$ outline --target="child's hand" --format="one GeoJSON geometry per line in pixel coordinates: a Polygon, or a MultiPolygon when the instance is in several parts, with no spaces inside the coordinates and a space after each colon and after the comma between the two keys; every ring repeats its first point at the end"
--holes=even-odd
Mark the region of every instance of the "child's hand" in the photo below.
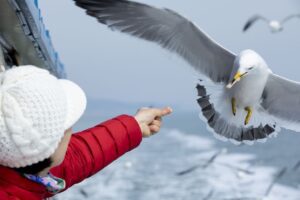
{"type": "Polygon", "coordinates": [[[162,124],[162,117],[163,117],[172,113],[172,109],[169,107],[161,109],[153,108],[143,108],[139,109],[135,116],[135,118],[139,125],[141,129],[144,138],[145,137],[149,137],[153,135],[158,132],[159,132],[160,129],[162,124]]]}

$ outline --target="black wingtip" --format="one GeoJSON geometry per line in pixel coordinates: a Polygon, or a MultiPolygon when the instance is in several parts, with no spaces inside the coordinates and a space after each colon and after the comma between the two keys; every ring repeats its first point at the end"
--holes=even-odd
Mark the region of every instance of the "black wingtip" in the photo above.
{"type": "Polygon", "coordinates": [[[243,28],[243,31],[244,33],[250,28],[251,24],[252,23],[247,22],[243,28]]]}

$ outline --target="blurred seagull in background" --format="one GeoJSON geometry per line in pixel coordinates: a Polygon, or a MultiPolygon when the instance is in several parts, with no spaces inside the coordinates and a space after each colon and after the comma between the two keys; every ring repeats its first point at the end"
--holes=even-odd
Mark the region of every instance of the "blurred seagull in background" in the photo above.
{"type": "Polygon", "coordinates": [[[270,20],[260,15],[255,15],[248,20],[243,29],[244,32],[248,31],[250,27],[252,27],[254,23],[256,23],[258,21],[263,21],[267,23],[272,33],[276,33],[281,32],[284,28],[284,24],[292,19],[297,18],[299,18],[300,20],[300,14],[294,14],[287,17],[281,21],[274,20],[270,20]]]}
{"type": "Polygon", "coordinates": [[[295,130],[300,132],[300,83],[289,80],[272,73],[272,72],[264,60],[259,54],[252,50],[245,50],[238,54],[236,54],[226,49],[214,41],[193,23],[174,11],[167,9],[160,9],[140,3],[124,0],[74,0],[78,6],[87,10],[87,14],[98,19],[99,22],[106,25],[110,28],[145,40],[157,43],[162,47],[180,56],[198,71],[201,78],[197,86],[198,94],[198,103],[201,109],[201,117],[205,122],[209,130],[214,133],[216,137],[239,143],[243,142],[249,144],[256,140],[263,141],[267,138],[275,135],[283,127],[295,130]]]}

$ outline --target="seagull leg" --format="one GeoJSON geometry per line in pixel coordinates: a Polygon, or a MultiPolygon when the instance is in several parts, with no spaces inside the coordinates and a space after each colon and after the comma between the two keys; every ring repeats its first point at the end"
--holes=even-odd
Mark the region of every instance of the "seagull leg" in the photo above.
{"type": "Polygon", "coordinates": [[[236,113],[236,99],[234,97],[231,99],[232,111],[232,112],[235,117],[236,113]]]}
{"type": "Polygon", "coordinates": [[[247,111],[247,115],[245,119],[245,124],[246,126],[249,122],[251,118],[253,111],[251,107],[247,107],[246,106],[245,111],[247,111]]]}

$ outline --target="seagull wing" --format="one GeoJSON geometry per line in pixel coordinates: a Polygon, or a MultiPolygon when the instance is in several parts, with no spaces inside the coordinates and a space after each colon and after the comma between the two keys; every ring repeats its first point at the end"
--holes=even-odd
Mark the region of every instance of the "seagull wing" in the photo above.
{"type": "Polygon", "coordinates": [[[215,42],[190,21],[173,11],[168,9],[160,9],[143,4],[124,0],[74,0],[78,6],[87,10],[87,14],[97,18],[99,22],[105,24],[114,30],[117,30],[134,36],[139,38],[158,43],[158,44],[167,49],[178,54],[188,62],[198,71],[205,74],[214,82],[226,82],[229,80],[234,61],[236,56],[215,42]]]}
{"type": "Polygon", "coordinates": [[[292,81],[274,74],[270,74],[263,94],[263,98],[262,105],[265,110],[271,115],[278,119],[279,125],[292,130],[299,131],[300,129],[300,83],[292,81]]]}
{"type": "Polygon", "coordinates": [[[265,18],[260,15],[255,15],[249,19],[246,23],[243,29],[244,32],[246,32],[253,24],[259,20],[262,20],[266,22],[269,22],[269,20],[265,18]]]}
{"type": "Polygon", "coordinates": [[[294,14],[292,15],[291,15],[282,20],[282,24],[283,24],[290,20],[294,18],[300,18],[300,14],[294,14]]]}

